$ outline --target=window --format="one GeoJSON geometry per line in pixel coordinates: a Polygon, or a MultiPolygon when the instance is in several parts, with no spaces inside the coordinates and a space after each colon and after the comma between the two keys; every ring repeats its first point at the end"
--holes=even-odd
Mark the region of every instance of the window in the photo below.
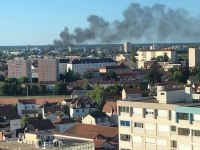
{"type": "Polygon", "coordinates": [[[193,135],[194,136],[200,136],[200,130],[194,130],[192,131],[193,135]]]}
{"type": "Polygon", "coordinates": [[[146,138],[146,144],[155,144],[155,138],[146,138]]]}
{"type": "Polygon", "coordinates": [[[171,126],[171,130],[172,132],[176,132],[176,126],[171,126]]]}
{"type": "Polygon", "coordinates": [[[32,109],[34,109],[34,105],[32,105],[32,109]]]}
{"type": "Polygon", "coordinates": [[[157,139],[157,145],[162,146],[167,146],[167,140],[165,139],[157,139]]]}
{"type": "Polygon", "coordinates": [[[84,108],[82,111],[83,112],[85,112],[84,108]]]}
{"type": "Polygon", "coordinates": [[[25,104],[25,109],[27,109],[27,106],[25,104]]]}
{"type": "Polygon", "coordinates": [[[165,95],[165,93],[161,93],[161,95],[165,95]]]}
{"type": "Polygon", "coordinates": [[[130,135],[124,134],[120,134],[120,137],[122,138],[119,138],[123,141],[130,141],[130,135]]]}
{"type": "Polygon", "coordinates": [[[171,147],[173,148],[177,148],[177,141],[171,141],[171,147]]]}
{"type": "Polygon", "coordinates": [[[120,122],[121,126],[130,126],[130,121],[126,121],[122,120],[120,122]]]}
{"type": "Polygon", "coordinates": [[[127,107],[119,106],[119,112],[121,113],[122,112],[129,113],[129,107],[127,107]]]}
{"type": "Polygon", "coordinates": [[[79,113],[79,110],[76,110],[76,113],[79,113]]]}
{"type": "Polygon", "coordinates": [[[143,128],[143,123],[141,123],[135,122],[134,125],[135,128],[143,128]]]}
{"type": "Polygon", "coordinates": [[[153,112],[151,111],[146,111],[146,115],[153,115],[153,112]]]}

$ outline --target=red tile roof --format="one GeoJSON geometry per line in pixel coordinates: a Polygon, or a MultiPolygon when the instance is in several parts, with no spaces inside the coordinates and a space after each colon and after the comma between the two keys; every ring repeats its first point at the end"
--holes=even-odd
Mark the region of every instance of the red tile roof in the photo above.
{"type": "Polygon", "coordinates": [[[141,94],[142,93],[140,89],[138,88],[124,88],[126,94],[141,94]]]}
{"type": "Polygon", "coordinates": [[[81,132],[84,132],[84,134],[87,133],[92,133],[97,135],[99,134],[105,137],[109,138],[113,138],[118,135],[118,128],[114,127],[103,126],[97,125],[84,124],[80,123],[75,123],[73,126],[68,129],[65,133],[71,134],[72,135],[76,135],[81,132]]]}
{"type": "Polygon", "coordinates": [[[111,109],[113,112],[117,112],[117,102],[107,102],[104,106],[102,112],[109,113],[111,113],[111,109]]]}
{"type": "Polygon", "coordinates": [[[106,141],[107,140],[94,139],[95,148],[96,147],[102,147],[102,146],[106,141]]]}

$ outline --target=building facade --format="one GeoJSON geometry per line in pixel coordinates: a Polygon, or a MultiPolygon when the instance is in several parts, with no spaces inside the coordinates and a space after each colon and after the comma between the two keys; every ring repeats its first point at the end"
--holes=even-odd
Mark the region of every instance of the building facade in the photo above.
{"type": "Polygon", "coordinates": [[[38,81],[55,81],[59,80],[60,76],[59,71],[59,59],[38,59],[38,81]]]}
{"type": "Polygon", "coordinates": [[[86,70],[95,68],[98,69],[103,66],[115,66],[116,64],[116,63],[113,59],[109,58],[104,58],[100,59],[76,59],[72,60],[74,59],[70,60],[70,61],[67,65],[67,70],[71,69],[72,70],[75,72],[76,72],[82,75],[86,70]]]}
{"type": "Polygon", "coordinates": [[[155,58],[159,56],[164,56],[164,54],[168,54],[166,55],[168,56],[170,61],[175,61],[175,54],[176,54],[174,50],[170,49],[156,49],[158,50],[154,49],[141,49],[137,51],[138,56],[137,57],[138,61],[149,61],[153,58],[155,58]]]}
{"type": "Polygon", "coordinates": [[[126,52],[127,53],[132,51],[132,47],[131,43],[127,42],[125,43],[124,44],[124,52],[126,52]]]}
{"type": "Polygon", "coordinates": [[[198,48],[189,48],[189,67],[194,67],[200,65],[200,49],[198,48]]]}
{"type": "Polygon", "coordinates": [[[145,150],[149,149],[154,150],[192,150],[196,150],[200,149],[200,132],[199,128],[200,112],[200,103],[193,101],[192,96],[192,89],[190,86],[186,86],[184,90],[173,89],[166,89],[165,90],[163,86],[159,86],[158,95],[157,99],[152,97],[144,98],[133,99],[128,101],[117,101],[119,120],[119,146],[120,150],[129,150],[136,149],[145,150]]]}
{"type": "Polygon", "coordinates": [[[14,60],[8,60],[8,77],[12,77],[17,78],[24,76],[28,78],[29,82],[32,82],[31,64],[31,60],[25,60],[22,58],[17,58],[14,60]]]}

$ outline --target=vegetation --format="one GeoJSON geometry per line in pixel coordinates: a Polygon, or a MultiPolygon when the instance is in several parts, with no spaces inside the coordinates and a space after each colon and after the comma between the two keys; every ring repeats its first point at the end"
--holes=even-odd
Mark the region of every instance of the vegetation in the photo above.
{"type": "Polygon", "coordinates": [[[137,60],[136,60],[135,56],[137,56],[137,53],[134,51],[132,51],[130,55],[131,60],[136,63],[137,60]]]}
{"type": "Polygon", "coordinates": [[[87,79],[93,78],[92,77],[92,72],[90,70],[86,70],[83,74],[83,77],[87,79]]]}
{"type": "Polygon", "coordinates": [[[62,83],[59,82],[55,83],[54,88],[54,90],[58,93],[56,94],[61,95],[66,94],[67,90],[67,86],[66,83],[62,83]]]}
{"type": "Polygon", "coordinates": [[[113,70],[109,70],[107,74],[106,73],[106,78],[109,80],[117,80],[117,75],[113,70]]]}
{"type": "Polygon", "coordinates": [[[65,82],[71,82],[81,79],[81,75],[77,73],[74,73],[70,68],[67,73],[66,71],[62,74],[60,74],[60,80],[63,80],[65,82]]]}
{"type": "Polygon", "coordinates": [[[161,82],[162,73],[157,69],[149,69],[148,71],[144,76],[144,77],[148,82],[149,83],[154,83],[161,82]]]}
{"type": "Polygon", "coordinates": [[[22,127],[25,127],[27,123],[28,123],[33,120],[34,120],[34,119],[27,115],[26,115],[21,119],[21,123],[22,127]]]}

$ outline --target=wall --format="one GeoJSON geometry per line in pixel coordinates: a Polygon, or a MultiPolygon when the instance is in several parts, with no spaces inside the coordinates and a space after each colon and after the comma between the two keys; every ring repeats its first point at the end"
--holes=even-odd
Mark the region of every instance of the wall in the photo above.
{"type": "Polygon", "coordinates": [[[89,112],[90,109],[94,110],[97,108],[88,108],[74,109],[70,108],[70,115],[72,118],[76,118],[77,116],[81,117],[85,115],[85,114],[89,112]],[[76,110],[79,110],[79,112],[76,112],[76,110]],[[84,110],[84,112],[81,111],[84,110]]]}
{"type": "Polygon", "coordinates": [[[58,119],[58,118],[55,114],[51,114],[46,117],[45,118],[52,121],[52,122],[58,119]]]}
{"type": "Polygon", "coordinates": [[[64,132],[69,129],[69,128],[75,124],[76,123],[67,123],[65,124],[55,124],[53,125],[57,128],[55,130],[59,132],[64,132]]]}
{"type": "Polygon", "coordinates": [[[12,131],[16,129],[20,129],[21,127],[21,119],[17,119],[13,120],[10,120],[10,131],[12,131]]]}
{"type": "Polygon", "coordinates": [[[87,115],[82,121],[82,123],[87,124],[91,124],[96,125],[95,119],[90,115],[87,115]]]}
{"type": "Polygon", "coordinates": [[[33,142],[37,141],[37,135],[36,134],[26,133],[25,134],[25,139],[33,142]]]}

